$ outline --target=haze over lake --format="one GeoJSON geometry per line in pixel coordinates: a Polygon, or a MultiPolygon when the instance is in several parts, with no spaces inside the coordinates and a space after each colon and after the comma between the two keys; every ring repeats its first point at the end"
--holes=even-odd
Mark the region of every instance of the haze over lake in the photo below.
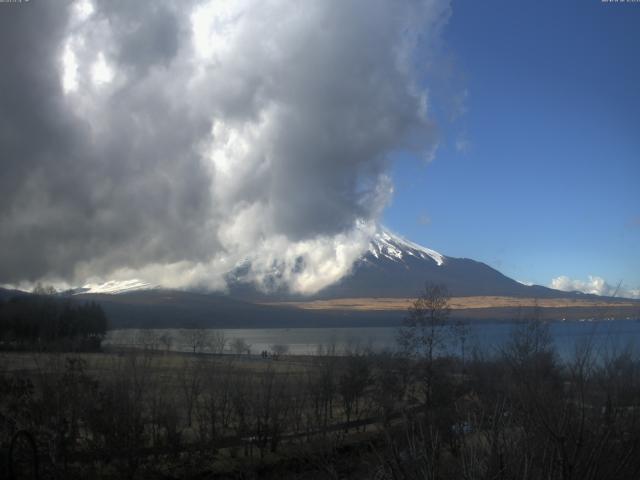
{"type": "MultiPolygon", "coordinates": [[[[219,329],[210,331],[223,332],[228,343],[237,338],[244,339],[251,347],[251,354],[258,354],[264,350],[271,350],[274,345],[287,345],[289,354],[298,355],[318,354],[320,348],[325,350],[334,346],[337,352],[372,350],[378,352],[386,350],[394,351],[397,347],[396,340],[398,329],[394,327],[371,327],[369,328],[283,328],[261,329],[219,329]]],[[[574,354],[576,347],[590,342],[597,351],[602,354],[629,348],[635,351],[640,347],[640,319],[625,320],[561,322],[550,322],[550,331],[557,351],[563,358],[574,354]]],[[[150,330],[124,329],[109,331],[103,343],[105,347],[110,346],[140,348],[149,347],[162,348],[157,339],[166,334],[171,338],[171,350],[188,352],[193,350],[183,338],[181,329],[156,329],[150,330]]],[[[499,322],[469,325],[470,331],[465,347],[468,353],[476,347],[488,353],[498,350],[508,341],[515,324],[499,322]]],[[[228,346],[226,352],[232,353],[228,346]]],[[[207,347],[202,350],[207,353],[207,347]]]]}

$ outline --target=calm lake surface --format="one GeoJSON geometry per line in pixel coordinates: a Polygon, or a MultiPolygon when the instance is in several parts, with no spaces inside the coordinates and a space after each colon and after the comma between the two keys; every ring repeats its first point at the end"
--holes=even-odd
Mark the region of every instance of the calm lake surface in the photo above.
{"type": "MultiPolygon", "coordinates": [[[[319,349],[334,346],[339,353],[349,350],[369,348],[375,351],[396,350],[397,327],[393,327],[359,328],[284,328],[262,329],[217,329],[211,331],[222,332],[228,342],[238,338],[244,339],[251,347],[251,353],[258,354],[264,350],[271,350],[273,345],[286,345],[290,354],[306,355],[318,353],[319,349]]],[[[625,320],[549,322],[551,335],[557,350],[561,357],[570,357],[577,347],[589,341],[600,353],[605,354],[627,348],[633,349],[636,353],[640,352],[640,319],[625,320]]],[[[103,343],[104,346],[139,348],[152,347],[162,349],[167,347],[159,341],[160,337],[170,338],[170,349],[174,351],[192,351],[183,329],[158,329],[146,330],[128,329],[109,331],[103,343]]],[[[487,352],[496,351],[509,339],[515,323],[493,323],[470,324],[468,338],[465,349],[470,352],[475,346],[487,352]]]]}

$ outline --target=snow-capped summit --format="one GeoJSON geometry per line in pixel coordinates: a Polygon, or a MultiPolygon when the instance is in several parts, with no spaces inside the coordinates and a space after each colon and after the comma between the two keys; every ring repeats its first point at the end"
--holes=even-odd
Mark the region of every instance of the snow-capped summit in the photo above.
{"type": "Polygon", "coordinates": [[[384,228],[380,228],[371,239],[368,250],[355,264],[351,272],[337,283],[326,288],[316,294],[317,298],[405,297],[413,297],[423,289],[426,282],[446,285],[450,293],[455,296],[490,295],[545,298],[562,296],[561,292],[538,286],[527,286],[507,277],[484,263],[464,258],[457,258],[445,256],[438,252],[410,241],[384,228]]]}
{"type": "Polygon", "coordinates": [[[443,265],[446,257],[435,251],[407,240],[400,236],[385,229],[381,229],[375,234],[370,243],[369,248],[369,253],[377,259],[382,256],[394,261],[402,261],[404,257],[409,256],[426,260],[429,258],[439,266],[443,265]]]}

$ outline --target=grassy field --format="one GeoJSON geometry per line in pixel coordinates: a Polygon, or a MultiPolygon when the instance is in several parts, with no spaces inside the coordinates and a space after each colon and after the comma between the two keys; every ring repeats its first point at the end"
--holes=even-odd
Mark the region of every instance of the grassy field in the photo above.
{"type": "Polygon", "coordinates": [[[522,324],[504,350],[490,354],[481,352],[467,359],[356,353],[350,355],[284,356],[277,360],[256,355],[215,355],[166,352],[157,349],[88,353],[0,352],[0,464],[0,478],[5,478],[9,463],[30,473],[31,446],[24,442],[10,461],[9,446],[19,432],[27,432],[37,447],[41,478],[149,479],[216,478],[278,479],[391,478],[419,479],[480,478],[559,478],[569,467],[578,473],[570,478],[637,478],[640,471],[640,423],[637,415],[640,402],[640,362],[634,353],[624,350],[601,357],[587,348],[568,363],[559,361],[544,322],[522,324]],[[536,472],[525,477],[520,469],[525,465],[536,472]],[[596,467],[603,476],[588,476],[596,467]],[[423,472],[435,469],[430,477],[423,472]]]}
{"type": "Polygon", "coordinates": [[[222,369],[227,368],[231,365],[240,371],[258,373],[270,370],[295,374],[306,372],[312,362],[312,357],[304,356],[283,356],[278,360],[264,359],[257,355],[236,355],[232,354],[218,355],[212,355],[200,353],[195,354],[179,352],[148,351],[140,350],[82,353],[13,352],[9,351],[0,352],[0,374],[13,374],[20,373],[25,375],[52,374],[63,371],[69,359],[83,360],[85,373],[99,378],[123,369],[123,363],[144,359],[146,368],[176,376],[183,372],[186,364],[197,361],[207,365],[210,369],[222,369]]]}
{"type": "MultiPolygon", "coordinates": [[[[550,308],[587,308],[591,307],[604,308],[616,308],[627,307],[640,309],[640,302],[625,299],[615,300],[606,300],[586,298],[582,299],[570,299],[566,298],[550,299],[522,298],[498,296],[472,296],[468,297],[454,297],[450,299],[449,305],[452,310],[531,307],[550,308]]],[[[281,302],[274,304],[309,310],[346,310],[369,311],[405,311],[415,299],[411,298],[346,298],[344,299],[318,300],[306,302],[281,302]]]]}

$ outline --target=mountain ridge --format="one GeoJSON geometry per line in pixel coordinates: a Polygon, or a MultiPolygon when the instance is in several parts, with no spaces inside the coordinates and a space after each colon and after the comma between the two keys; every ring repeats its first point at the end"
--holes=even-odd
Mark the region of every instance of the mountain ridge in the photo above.
{"type": "Polygon", "coordinates": [[[355,262],[350,272],[337,282],[311,295],[292,294],[283,290],[267,292],[260,291],[252,285],[242,281],[242,276],[230,275],[227,279],[231,296],[254,301],[281,301],[324,300],[342,298],[396,297],[416,297],[427,283],[444,284],[452,296],[499,296],[557,298],[601,298],[595,295],[578,292],[566,292],[539,285],[525,285],[508,277],[497,270],[481,262],[472,259],[451,257],[410,241],[386,229],[380,229],[371,239],[368,250],[355,262]]]}
{"type": "MultiPolygon", "coordinates": [[[[273,301],[322,300],[341,298],[394,297],[416,297],[427,283],[445,284],[452,296],[509,296],[521,298],[608,298],[576,291],[563,291],[540,285],[526,285],[505,275],[487,264],[469,258],[449,257],[429,248],[413,242],[381,226],[371,239],[368,248],[353,265],[350,271],[338,281],[310,295],[292,293],[283,288],[267,291],[261,290],[248,280],[252,262],[244,260],[226,275],[229,297],[258,302],[273,301]]],[[[119,294],[144,290],[165,289],[160,285],[153,285],[137,279],[89,284],[70,290],[70,294],[119,294]]],[[[204,291],[199,289],[182,289],[186,291],[204,291]]]]}

